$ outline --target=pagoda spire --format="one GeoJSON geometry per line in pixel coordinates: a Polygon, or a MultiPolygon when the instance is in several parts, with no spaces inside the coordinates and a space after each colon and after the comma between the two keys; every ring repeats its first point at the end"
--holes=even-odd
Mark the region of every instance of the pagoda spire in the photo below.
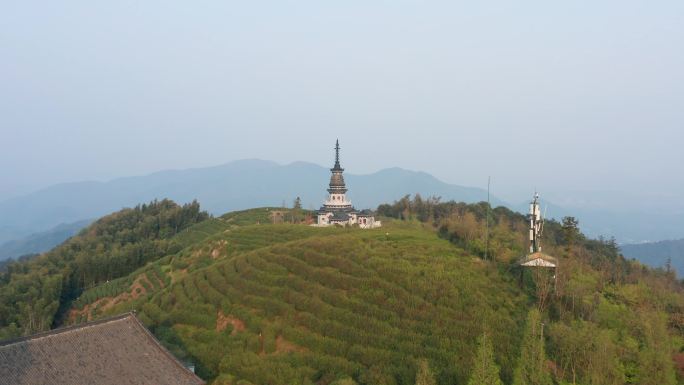
{"type": "Polygon", "coordinates": [[[335,168],[340,168],[339,157],[339,149],[340,151],[339,143],[339,139],[336,139],[336,144],[335,148],[336,152],[335,159],[335,168]]]}
{"type": "Polygon", "coordinates": [[[347,190],[344,182],[343,173],[344,169],[341,167],[339,159],[339,150],[340,152],[339,140],[336,140],[335,151],[335,162],[334,167],[330,170],[332,173],[329,188],[329,193],[334,194],[344,194],[347,190]]]}
{"type": "Polygon", "coordinates": [[[336,142],[335,151],[335,162],[334,166],[332,170],[338,171],[339,170],[343,170],[341,167],[339,160],[339,154],[340,150],[339,141],[337,138],[336,142]]]}

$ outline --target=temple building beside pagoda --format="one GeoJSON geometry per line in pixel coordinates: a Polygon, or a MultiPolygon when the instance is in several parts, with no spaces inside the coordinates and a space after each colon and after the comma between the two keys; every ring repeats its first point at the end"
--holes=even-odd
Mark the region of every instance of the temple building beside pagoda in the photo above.
{"type": "Polygon", "coordinates": [[[346,195],[347,189],[344,181],[343,174],[344,169],[340,167],[339,154],[340,148],[337,140],[335,150],[335,162],[334,166],[331,170],[331,177],[328,190],[329,195],[323,205],[317,212],[317,222],[314,226],[324,227],[333,225],[350,226],[357,225],[361,228],[375,228],[381,226],[381,221],[376,221],[372,212],[368,210],[357,211],[353,206],[351,202],[346,195]]]}

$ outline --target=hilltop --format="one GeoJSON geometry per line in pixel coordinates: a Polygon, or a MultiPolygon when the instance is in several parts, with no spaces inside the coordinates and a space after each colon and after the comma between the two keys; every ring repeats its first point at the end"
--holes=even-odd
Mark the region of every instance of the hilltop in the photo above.
{"type": "Polygon", "coordinates": [[[197,362],[199,373],[206,378],[244,379],[257,384],[277,383],[288,384],[345,374],[362,378],[370,376],[411,384],[415,371],[415,358],[431,357],[444,382],[453,377],[465,382],[476,338],[488,324],[499,346],[498,357],[510,369],[519,339],[527,301],[519,288],[494,268],[467,254],[419,223],[391,223],[384,229],[370,230],[334,228],[323,229],[291,224],[234,225],[263,210],[252,210],[215,219],[188,229],[186,237],[194,237],[193,233],[214,233],[174,256],[164,258],[125,278],[84,293],[71,311],[71,321],[75,322],[134,309],[176,353],[197,362]]]}
{"type": "MultiPolygon", "coordinates": [[[[552,221],[547,224],[544,249],[561,260],[555,292],[542,307],[539,303],[539,287],[531,274],[521,274],[515,262],[525,249],[525,217],[502,207],[491,210],[488,259],[484,261],[483,224],[486,205],[415,199],[404,199],[378,208],[386,227],[374,230],[347,228],[314,228],[302,224],[309,212],[264,208],[229,213],[218,218],[203,217],[196,206],[186,218],[197,218],[172,231],[154,232],[143,238],[147,244],[161,242],[167,246],[132,268],[91,279],[74,298],[58,302],[54,326],[81,322],[132,310],[175,355],[196,365],[199,376],[215,384],[331,384],[339,380],[360,384],[414,384],[419,359],[427,359],[439,385],[466,383],[472,371],[478,338],[486,332],[492,339],[503,382],[511,385],[527,342],[526,320],[529,309],[541,308],[546,327],[544,336],[547,355],[544,370],[557,381],[604,384],[676,384],[676,363],[682,362],[684,303],[681,284],[672,275],[623,259],[612,241],[587,239],[575,229],[552,221]]],[[[164,210],[137,216],[136,222],[118,213],[99,221],[52,252],[51,266],[61,266],[57,251],[65,258],[86,237],[113,267],[122,254],[109,252],[112,240],[130,239],[129,250],[138,249],[127,228],[135,228],[179,209],[167,203],[164,210]]],[[[20,286],[43,282],[33,293],[33,302],[42,300],[65,272],[46,274],[44,258],[12,265],[0,281],[0,306],[10,306],[20,286]]],[[[26,320],[16,319],[13,325],[2,319],[0,334],[26,333],[26,320]]]]}
{"type": "MultiPolygon", "coordinates": [[[[329,168],[301,161],[285,165],[263,160],[241,160],[214,167],[164,171],[142,176],[120,178],[104,182],[87,181],[55,185],[29,194],[0,202],[0,257],[18,257],[23,254],[44,252],[72,235],[57,226],[100,217],[117,210],[155,199],[169,198],[179,202],[200,201],[207,212],[216,216],[227,212],[265,206],[290,206],[296,196],[300,196],[304,208],[313,209],[319,207],[325,196],[325,189],[329,176],[329,168]],[[63,238],[55,240],[55,234],[62,234],[63,238]],[[2,245],[11,240],[17,241],[2,245]]],[[[559,205],[545,202],[549,216],[557,219],[569,215],[577,217],[586,233],[595,236],[614,236],[620,241],[675,239],[683,237],[684,216],[676,212],[656,212],[646,209],[642,212],[632,205],[629,210],[615,208],[609,209],[598,204],[588,207],[559,205]]],[[[443,199],[472,203],[486,200],[487,191],[480,188],[468,187],[444,182],[427,173],[408,170],[395,167],[364,175],[345,174],[350,191],[350,199],[358,208],[373,208],[385,202],[399,199],[408,194],[419,194],[424,197],[439,196],[443,199]]],[[[505,206],[526,214],[529,202],[504,202],[493,194],[491,202],[493,206],[505,206]]],[[[620,196],[611,196],[614,201],[620,196]]]]}
{"type": "MultiPolygon", "coordinates": [[[[232,211],[264,206],[276,206],[289,205],[299,195],[304,208],[317,208],[323,200],[329,175],[328,167],[303,162],[281,165],[274,162],[261,160],[241,160],[214,167],[180,170],[163,171],[143,176],[120,178],[105,182],[88,181],[55,185],[27,195],[0,202],[0,243],[49,230],[62,223],[70,223],[99,217],[120,209],[156,199],[167,198],[180,202],[199,201],[210,214],[219,215],[232,211]]],[[[400,198],[407,194],[439,195],[445,198],[468,202],[478,202],[486,197],[485,190],[445,183],[426,173],[392,168],[365,175],[346,174],[345,178],[353,190],[351,198],[357,207],[377,207],[378,204],[400,198]]],[[[34,250],[31,252],[41,252],[46,250],[34,250]]]]}

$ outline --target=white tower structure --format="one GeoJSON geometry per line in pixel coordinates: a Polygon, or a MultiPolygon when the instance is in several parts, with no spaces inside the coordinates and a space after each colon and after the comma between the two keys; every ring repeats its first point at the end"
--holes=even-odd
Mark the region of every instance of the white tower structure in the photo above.
{"type": "Polygon", "coordinates": [[[345,225],[357,225],[362,228],[372,228],[381,226],[381,222],[375,220],[373,213],[369,210],[358,211],[353,207],[352,203],[346,196],[347,190],[343,175],[344,170],[340,164],[340,151],[339,140],[337,140],[335,147],[335,161],[334,166],[329,170],[332,172],[328,188],[328,196],[322,207],[318,210],[316,226],[345,225]]]}
{"type": "Polygon", "coordinates": [[[533,267],[548,267],[555,268],[557,265],[557,259],[548,255],[542,253],[542,247],[541,242],[543,231],[544,219],[541,213],[539,201],[539,194],[535,192],[532,202],[530,204],[530,210],[528,215],[529,225],[529,254],[523,258],[520,263],[522,266],[533,267]]]}
{"type": "Polygon", "coordinates": [[[533,200],[530,204],[530,211],[528,216],[530,225],[529,233],[530,247],[530,254],[542,251],[541,243],[541,239],[543,228],[543,220],[540,209],[539,204],[539,194],[535,192],[533,200]]]}

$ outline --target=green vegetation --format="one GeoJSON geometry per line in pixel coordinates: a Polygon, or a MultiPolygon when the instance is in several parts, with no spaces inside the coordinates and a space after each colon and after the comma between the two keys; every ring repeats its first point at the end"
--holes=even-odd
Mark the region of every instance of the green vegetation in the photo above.
{"type": "Polygon", "coordinates": [[[313,212],[301,208],[301,204],[295,201],[293,209],[280,208],[276,207],[270,207],[238,211],[227,213],[220,218],[234,226],[242,226],[256,224],[269,224],[292,223],[299,223],[311,217],[313,212]]]}
{"type": "MultiPolygon", "coordinates": [[[[139,317],[176,356],[196,364],[198,374],[212,384],[390,385],[437,384],[681,384],[684,364],[684,301],[682,286],[671,273],[647,268],[620,255],[614,241],[585,239],[576,220],[548,221],[545,227],[544,252],[560,259],[556,274],[534,274],[516,264],[526,251],[526,217],[506,209],[427,199],[406,197],[400,201],[379,207],[385,226],[379,229],[316,228],[299,224],[308,213],[298,209],[261,208],[226,214],[219,218],[201,218],[151,242],[168,243],[119,276],[111,276],[74,296],[65,318],[71,323],[136,310],[139,317]],[[486,221],[491,225],[487,243],[484,238],[486,221]]],[[[52,302],[72,270],[50,270],[43,257],[13,267],[0,283],[2,313],[27,291],[20,290],[21,268],[30,271],[32,305],[57,312],[61,302],[52,302]]],[[[5,334],[26,333],[25,324],[14,321],[3,325],[5,334]]],[[[61,264],[69,267],[69,254],[61,252],[61,264]]],[[[140,237],[132,244],[149,243],[148,238],[140,237]]]]}
{"type": "Polygon", "coordinates": [[[222,256],[209,265],[191,272],[161,291],[111,308],[111,314],[134,308],[140,310],[140,315],[174,352],[186,351],[198,364],[198,372],[206,378],[236,378],[259,384],[313,383],[322,379],[327,383],[347,376],[362,384],[412,384],[415,380],[418,358],[428,358],[441,384],[456,379],[466,381],[477,336],[483,333],[481,319],[502,327],[492,336],[502,348],[497,352],[499,360],[511,369],[520,333],[509,333],[520,328],[517,322],[524,313],[525,303],[522,293],[492,266],[468,256],[420,224],[399,224],[373,231],[345,228],[313,228],[306,226],[282,224],[248,226],[217,235],[183,253],[187,259],[212,253],[205,245],[231,244],[222,256]],[[500,293],[496,296],[486,295],[488,289],[500,293]]]}
{"type": "Polygon", "coordinates": [[[551,377],[545,366],[546,364],[546,357],[543,336],[543,331],[544,325],[542,322],[541,315],[537,309],[533,309],[529,313],[526,326],[526,330],[524,335],[520,357],[515,372],[513,385],[552,385],[551,377]]]}
{"type": "MultiPolygon", "coordinates": [[[[614,240],[589,240],[579,232],[579,223],[575,218],[567,217],[561,222],[547,221],[543,240],[544,252],[557,257],[560,264],[554,276],[549,272],[522,270],[517,266],[517,259],[524,254],[526,245],[526,221],[524,216],[500,207],[489,211],[491,228],[488,255],[508,275],[520,275],[523,289],[542,314],[531,313],[516,370],[522,376],[515,383],[551,383],[545,372],[558,384],[665,384],[684,383],[684,334],[684,289],[671,272],[649,268],[621,256],[614,240]],[[525,378],[540,361],[545,361],[536,379],[525,378]],[[541,342],[542,322],[544,326],[543,344],[531,348],[531,336],[536,334],[541,342]],[[538,358],[529,361],[535,351],[538,358]],[[542,349],[550,352],[546,358],[542,349]]],[[[480,257],[485,255],[484,231],[488,209],[486,203],[471,205],[408,196],[390,205],[383,205],[379,209],[384,215],[409,221],[416,220],[431,224],[442,237],[480,257]]],[[[500,363],[504,372],[507,364],[500,363]]],[[[510,380],[503,375],[505,384],[510,380]]]]}
{"type": "MultiPolygon", "coordinates": [[[[50,252],[27,261],[9,264],[0,277],[0,337],[9,337],[21,334],[29,334],[49,329],[84,289],[127,275],[148,262],[180,250],[182,245],[171,238],[193,224],[208,219],[208,214],[200,211],[198,202],[180,206],[169,200],[163,200],[140,205],[132,209],[126,209],[102,218],[50,252]]],[[[125,284],[130,278],[123,278],[120,282],[112,283],[109,287],[125,284]]]]}
{"type": "Polygon", "coordinates": [[[417,370],[415,385],[436,385],[435,379],[433,374],[429,367],[428,361],[424,359],[420,359],[418,366],[418,372],[417,370]]]}
{"type": "Polygon", "coordinates": [[[474,358],[473,368],[468,385],[502,385],[500,377],[500,367],[495,363],[493,347],[491,340],[486,331],[478,340],[477,352],[474,358]]]}

